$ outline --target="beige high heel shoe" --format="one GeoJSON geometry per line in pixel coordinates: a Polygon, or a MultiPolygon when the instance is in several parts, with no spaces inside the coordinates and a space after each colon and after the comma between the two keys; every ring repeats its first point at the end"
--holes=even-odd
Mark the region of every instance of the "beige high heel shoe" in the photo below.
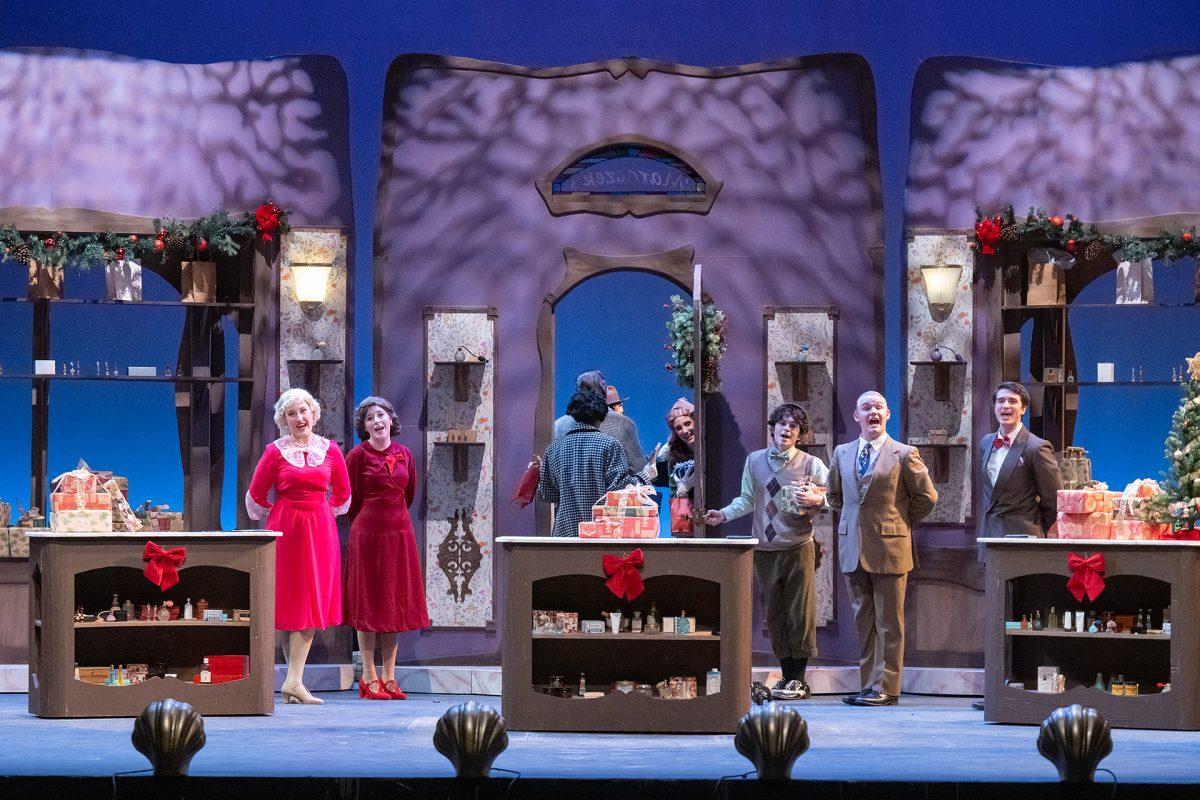
{"type": "Polygon", "coordinates": [[[283,696],[285,704],[295,704],[322,705],[325,701],[312,695],[302,684],[298,684],[292,688],[285,687],[281,687],[281,695],[283,696]]]}

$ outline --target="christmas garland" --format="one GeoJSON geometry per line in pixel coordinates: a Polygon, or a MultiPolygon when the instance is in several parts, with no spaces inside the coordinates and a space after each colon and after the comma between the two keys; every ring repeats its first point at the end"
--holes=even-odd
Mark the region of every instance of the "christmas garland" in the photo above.
{"type": "Polygon", "coordinates": [[[112,232],[69,234],[60,231],[46,235],[18,230],[12,225],[0,229],[0,261],[27,263],[32,260],[44,265],[58,267],[68,265],[85,271],[98,265],[154,253],[182,260],[210,258],[213,247],[224,256],[235,257],[242,247],[257,235],[267,242],[291,230],[287,212],[268,200],[253,211],[234,217],[221,208],[191,222],[168,218],[156,218],[153,222],[157,234],[152,240],[133,234],[116,234],[112,232]]]}
{"type": "MultiPolygon", "coordinates": [[[[688,388],[695,388],[694,349],[694,306],[677,295],[670,297],[670,304],[664,304],[664,309],[671,310],[671,319],[665,324],[669,332],[668,342],[663,348],[672,350],[674,364],[669,363],[665,365],[666,370],[676,374],[679,385],[688,388]]],[[[726,351],[725,339],[727,323],[725,314],[710,302],[702,302],[703,346],[702,393],[710,394],[720,390],[719,361],[726,351]]]]}
{"type": "Polygon", "coordinates": [[[1070,253],[1082,252],[1086,261],[1094,263],[1110,253],[1121,251],[1123,260],[1134,262],[1149,258],[1153,260],[1163,258],[1170,260],[1200,255],[1200,247],[1195,228],[1178,229],[1174,232],[1163,231],[1157,237],[1139,237],[1102,234],[1094,224],[1086,225],[1074,215],[1047,215],[1044,209],[1031,207],[1024,219],[1018,221],[1010,204],[1001,214],[987,217],[976,207],[976,223],[971,247],[985,255],[996,254],[999,242],[1027,239],[1050,243],[1070,253]]]}

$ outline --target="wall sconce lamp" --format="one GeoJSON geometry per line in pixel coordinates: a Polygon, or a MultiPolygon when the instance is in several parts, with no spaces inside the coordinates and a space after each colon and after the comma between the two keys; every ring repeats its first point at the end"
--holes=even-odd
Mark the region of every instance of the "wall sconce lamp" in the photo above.
{"type": "Polygon", "coordinates": [[[304,315],[310,319],[318,319],[322,313],[333,268],[332,263],[311,262],[291,264],[295,295],[304,315]]]}
{"type": "Polygon", "coordinates": [[[923,265],[921,269],[922,283],[929,305],[931,317],[938,322],[943,322],[948,319],[955,302],[958,284],[963,268],[961,264],[948,264],[946,265],[923,265]]]}

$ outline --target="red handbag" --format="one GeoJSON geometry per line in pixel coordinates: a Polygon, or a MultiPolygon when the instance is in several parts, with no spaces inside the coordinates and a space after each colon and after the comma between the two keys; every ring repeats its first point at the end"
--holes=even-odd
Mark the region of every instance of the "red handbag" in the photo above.
{"type": "Polygon", "coordinates": [[[670,511],[671,533],[675,535],[690,535],[694,534],[693,519],[693,508],[692,499],[686,496],[670,497],[670,511]]]}
{"type": "Polygon", "coordinates": [[[519,483],[510,503],[515,502],[521,509],[532,503],[536,495],[536,491],[540,478],[540,468],[541,460],[540,456],[535,456],[528,466],[519,483]]]}

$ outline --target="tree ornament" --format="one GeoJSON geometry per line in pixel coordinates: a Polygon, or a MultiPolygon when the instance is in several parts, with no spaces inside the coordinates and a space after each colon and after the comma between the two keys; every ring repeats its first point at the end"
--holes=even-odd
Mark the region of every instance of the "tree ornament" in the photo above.
{"type": "Polygon", "coordinates": [[[993,218],[993,222],[997,225],[1003,225],[1003,217],[1000,215],[995,215],[993,218]]]}
{"type": "Polygon", "coordinates": [[[1200,381],[1200,351],[1194,356],[1187,359],[1188,370],[1192,380],[1200,381]]]}
{"type": "Polygon", "coordinates": [[[165,242],[163,238],[156,239],[153,247],[155,251],[160,253],[164,251],[165,247],[165,242]]]}
{"type": "Polygon", "coordinates": [[[123,261],[125,258],[125,248],[121,247],[117,247],[115,251],[116,258],[123,261]]]}
{"type": "Polygon", "coordinates": [[[139,238],[136,234],[129,237],[129,241],[132,243],[137,243],[139,240],[139,238]]]}
{"type": "Polygon", "coordinates": [[[1098,262],[1103,256],[1105,252],[1105,248],[1099,239],[1090,241],[1085,248],[1084,253],[1085,260],[1092,263],[1098,262]]]}
{"type": "Polygon", "coordinates": [[[1003,228],[1001,234],[1001,238],[1007,241],[1012,241],[1020,238],[1020,231],[1018,226],[1014,224],[1015,225],[1010,225],[1003,228]]]}
{"type": "Polygon", "coordinates": [[[197,242],[196,248],[198,252],[206,252],[209,246],[207,241],[204,237],[200,237],[197,242]]]}
{"type": "Polygon", "coordinates": [[[54,249],[56,246],[56,239],[50,237],[44,240],[45,246],[50,249],[54,249]]]}
{"type": "Polygon", "coordinates": [[[1192,243],[1194,238],[1194,234],[1190,231],[1186,231],[1181,234],[1181,238],[1183,242],[1188,244],[1192,243]]]}
{"type": "Polygon", "coordinates": [[[1050,223],[1057,228],[1061,228],[1064,223],[1063,217],[1055,215],[1049,218],[1050,223]]]}
{"type": "Polygon", "coordinates": [[[1077,245],[1076,240],[1072,239],[1068,239],[1065,245],[1066,250],[1071,253],[1075,252],[1077,245]]]}

